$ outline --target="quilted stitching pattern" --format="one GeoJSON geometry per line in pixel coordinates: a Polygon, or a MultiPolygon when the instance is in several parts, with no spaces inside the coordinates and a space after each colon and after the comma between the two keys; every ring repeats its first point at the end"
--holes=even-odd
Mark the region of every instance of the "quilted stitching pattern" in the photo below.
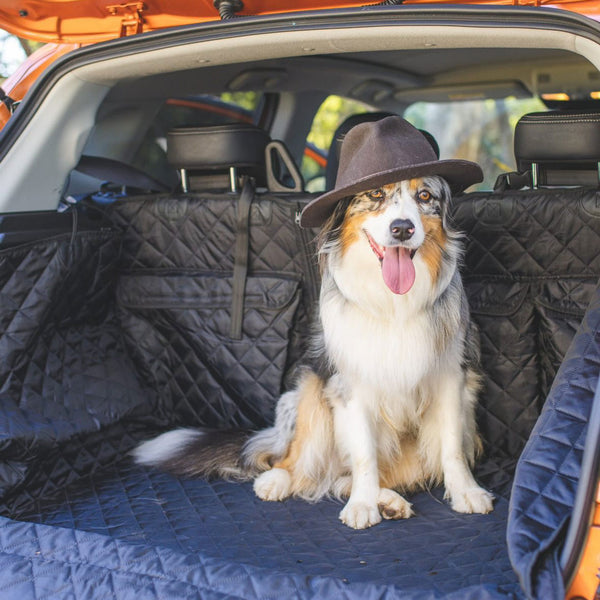
{"type": "MultiPolygon", "coordinates": [[[[30,522],[0,521],[0,543],[0,592],[3,597],[86,597],[95,589],[120,597],[314,597],[495,598],[520,596],[503,544],[508,502],[501,497],[492,515],[459,516],[451,512],[436,492],[415,497],[418,516],[403,523],[385,523],[370,531],[352,532],[337,522],[338,503],[260,503],[247,485],[182,481],[130,467],[121,459],[150,426],[164,428],[169,421],[248,426],[268,421],[274,398],[289,379],[299,357],[310,309],[305,255],[292,218],[296,203],[266,197],[253,203],[250,267],[243,348],[226,341],[235,222],[235,197],[143,197],[114,205],[110,214],[123,235],[109,233],[70,235],[0,253],[0,350],[9,360],[0,366],[1,412],[0,479],[4,514],[30,522]]],[[[487,376],[480,416],[488,453],[477,474],[498,493],[507,494],[519,453],[535,421],[552,378],[580,320],[599,273],[597,195],[572,189],[560,200],[546,192],[464,196],[453,209],[453,219],[470,235],[465,262],[466,287],[482,334],[483,361],[487,376]]],[[[510,539],[512,558],[529,593],[543,591],[554,555],[537,555],[540,544],[550,546],[566,512],[576,476],[585,415],[548,406],[535,431],[532,446],[519,466],[510,539]],[[557,523],[545,514],[559,506],[557,523]],[[544,448],[550,448],[553,458],[539,459],[544,448]]],[[[580,369],[597,376],[598,362],[576,363],[584,349],[578,335],[568,378],[578,381],[580,369]]],[[[590,389],[590,382],[572,387],[573,402],[590,389]]]]}
{"type": "MultiPolygon", "coordinates": [[[[229,195],[187,195],[180,197],[148,197],[115,204],[112,215],[116,223],[124,228],[122,267],[133,270],[146,268],[159,269],[183,268],[202,270],[209,268],[214,271],[228,273],[232,271],[235,240],[236,197],[229,195]]],[[[288,201],[269,196],[264,196],[253,201],[250,218],[250,267],[255,272],[297,272],[301,267],[299,260],[297,228],[293,224],[296,201],[288,201]]]]}
{"type": "Polygon", "coordinates": [[[467,273],[492,276],[519,278],[557,276],[597,277],[599,258],[595,250],[598,239],[598,224],[600,216],[596,191],[579,188],[556,191],[548,190],[505,191],[493,194],[481,193],[468,194],[456,199],[452,212],[452,219],[468,234],[468,248],[465,261],[467,273]]]}
{"type": "Polygon", "coordinates": [[[464,264],[464,277],[474,319],[480,326],[483,370],[486,376],[479,411],[479,424],[491,458],[507,469],[503,482],[508,486],[515,463],[537,419],[553,379],[595,288],[600,272],[600,257],[596,251],[600,243],[600,212],[597,207],[598,195],[592,190],[572,189],[558,192],[548,190],[508,191],[491,194],[480,193],[468,194],[456,200],[450,215],[457,227],[465,232],[468,240],[464,264]]]}
{"type": "Polygon", "coordinates": [[[213,427],[254,427],[267,425],[273,412],[275,402],[280,393],[290,330],[299,300],[298,280],[250,276],[247,281],[242,340],[230,340],[229,325],[232,290],[231,279],[185,273],[159,275],[135,275],[121,278],[118,294],[122,327],[139,370],[158,392],[159,403],[164,414],[175,414],[181,423],[197,422],[213,427]]]}
{"type": "Polygon", "coordinates": [[[261,427],[271,422],[275,403],[301,355],[302,336],[306,333],[310,309],[305,285],[299,288],[299,277],[306,277],[303,257],[299,251],[299,232],[293,221],[296,202],[260,196],[252,204],[250,216],[250,244],[248,292],[243,327],[243,339],[239,342],[228,339],[236,217],[236,198],[231,196],[186,195],[181,197],[143,198],[115,205],[113,216],[116,223],[125,228],[121,255],[120,316],[125,335],[138,369],[159,393],[160,410],[179,423],[195,422],[214,427],[261,427]],[[140,288],[142,273],[146,277],[154,276],[150,284],[132,294],[138,298],[122,298],[124,285],[131,287],[132,277],[140,288]],[[285,289],[285,303],[275,311],[268,298],[285,289]],[[147,302],[141,307],[139,297],[160,294],[152,306],[147,302]],[[196,299],[181,296],[186,288],[196,299]]]}
{"type": "Polygon", "coordinates": [[[0,562],[15,575],[11,585],[0,586],[3,598],[19,600],[25,597],[54,598],[88,598],[99,593],[118,600],[134,598],[154,599],[207,598],[259,598],[263,599],[294,598],[388,599],[427,600],[444,597],[448,600],[490,600],[515,596],[494,585],[475,585],[442,596],[438,593],[424,591],[421,586],[417,591],[404,593],[395,588],[376,584],[354,583],[345,580],[317,576],[308,578],[287,572],[277,573],[269,569],[251,568],[209,559],[199,564],[197,557],[173,552],[161,547],[146,548],[93,534],[25,523],[17,523],[1,519],[0,524],[0,562]]]}
{"type": "Polygon", "coordinates": [[[561,578],[549,577],[553,569],[542,570],[543,564],[556,563],[557,539],[573,505],[580,469],[587,424],[600,372],[600,293],[597,293],[581,327],[580,331],[561,366],[541,416],[521,457],[515,480],[508,530],[511,559],[517,568],[524,588],[531,597],[564,597],[561,578]]]}
{"type": "MultiPolygon", "coordinates": [[[[362,597],[356,592],[366,591],[365,585],[383,583],[389,597],[439,597],[484,582],[497,598],[519,593],[503,544],[507,502],[500,501],[493,516],[459,515],[451,511],[438,490],[434,495],[420,494],[414,498],[417,516],[403,522],[385,522],[376,530],[355,532],[342,525],[336,518],[341,506],[338,502],[327,501],[312,505],[295,499],[282,503],[265,503],[257,500],[249,484],[235,484],[224,482],[178,481],[167,475],[121,466],[88,483],[73,486],[54,498],[39,501],[19,518],[55,526],[88,531],[96,536],[119,537],[119,543],[144,552],[161,553],[166,549],[182,563],[196,566],[185,574],[188,579],[197,578],[198,572],[212,572],[211,589],[221,590],[232,581],[236,583],[229,590],[245,597],[310,597],[325,586],[336,592],[335,597],[362,597]],[[245,592],[242,582],[246,577],[253,583],[245,592]],[[215,571],[213,565],[220,565],[220,571],[215,571]]],[[[161,562],[146,561],[155,571],[162,568],[165,578],[173,576],[161,562]]]]}

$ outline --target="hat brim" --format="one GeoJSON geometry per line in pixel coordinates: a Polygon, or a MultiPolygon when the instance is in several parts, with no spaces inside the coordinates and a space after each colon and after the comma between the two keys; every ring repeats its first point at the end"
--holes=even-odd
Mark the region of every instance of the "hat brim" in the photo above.
{"type": "Polygon", "coordinates": [[[471,185],[483,181],[483,173],[479,165],[470,161],[450,159],[417,164],[409,167],[397,168],[373,174],[357,180],[349,185],[334,189],[316,198],[305,207],[301,215],[300,224],[304,228],[321,226],[332,213],[337,202],[345,198],[392,183],[425,176],[441,176],[447,181],[453,193],[459,193],[471,185]]]}

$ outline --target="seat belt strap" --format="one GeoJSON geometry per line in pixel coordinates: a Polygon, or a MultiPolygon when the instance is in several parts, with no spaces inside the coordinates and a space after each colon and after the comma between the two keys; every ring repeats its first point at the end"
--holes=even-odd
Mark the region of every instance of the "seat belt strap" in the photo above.
{"type": "Polygon", "coordinates": [[[232,286],[232,295],[230,337],[234,339],[241,339],[244,309],[244,299],[248,269],[250,210],[255,191],[254,180],[246,176],[243,181],[243,187],[237,205],[236,240],[232,286]]]}

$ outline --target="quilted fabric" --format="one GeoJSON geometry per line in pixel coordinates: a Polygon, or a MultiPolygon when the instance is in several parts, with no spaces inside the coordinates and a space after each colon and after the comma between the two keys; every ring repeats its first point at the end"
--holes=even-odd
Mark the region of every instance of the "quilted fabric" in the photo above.
{"type": "Polygon", "coordinates": [[[519,597],[519,590],[503,544],[507,502],[500,500],[493,515],[457,515],[441,500],[441,490],[412,497],[418,515],[404,522],[385,522],[370,531],[352,531],[337,519],[342,504],[330,500],[313,505],[295,499],[281,503],[263,503],[255,497],[250,484],[177,480],[165,474],[147,471],[124,464],[105,471],[103,476],[74,485],[52,498],[38,500],[17,518],[46,524],[27,533],[33,548],[50,561],[59,561],[63,555],[61,546],[68,546],[65,555],[76,563],[93,556],[90,545],[101,545],[100,560],[111,562],[118,572],[129,571],[134,564],[137,573],[152,572],[157,579],[190,584],[185,592],[201,594],[201,584],[212,590],[244,598],[321,597],[355,598],[372,597],[433,598],[472,593],[484,582],[477,594],[491,598],[519,597]],[[67,542],[52,543],[46,555],[43,537],[50,525],[68,531],[67,542]],[[119,556],[114,555],[112,538],[118,538],[119,556]],[[79,538],[73,542],[73,530],[79,538]],[[145,557],[136,563],[135,556],[145,557]]]}
{"type": "Polygon", "coordinates": [[[121,278],[117,295],[122,328],[140,372],[156,391],[162,410],[216,428],[266,426],[275,402],[281,392],[290,332],[299,301],[299,281],[293,278],[249,277],[246,283],[245,308],[242,340],[233,340],[229,337],[232,291],[230,278],[186,272],[169,272],[168,274],[130,275],[121,278]]]}
{"type": "Polygon", "coordinates": [[[600,214],[597,203],[597,191],[584,189],[554,190],[534,190],[468,194],[456,199],[450,215],[455,226],[466,233],[467,239],[463,275],[473,317],[480,329],[484,386],[478,417],[488,456],[493,463],[491,479],[505,490],[509,488],[516,462],[539,415],[557,370],[590,301],[600,273],[600,214]]]}
{"type": "Polygon", "coordinates": [[[124,229],[117,303],[122,329],[137,369],[158,393],[156,410],[177,423],[195,422],[214,427],[263,427],[272,421],[275,401],[293,377],[295,367],[302,354],[302,342],[307,334],[315,278],[314,251],[304,243],[303,232],[293,223],[299,200],[261,196],[252,201],[250,216],[249,275],[247,282],[242,340],[230,340],[229,333],[236,223],[236,197],[231,195],[195,195],[141,198],[115,205],[112,214],[114,222],[124,229]]]}
{"type": "Polygon", "coordinates": [[[509,552],[523,586],[529,597],[564,598],[564,587],[558,562],[561,535],[572,508],[580,472],[588,422],[600,371],[600,290],[598,290],[579,331],[560,368],[543,411],[521,456],[516,474],[508,526],[509,552]]]}
{"type": "Polygon", "coordinates": [[[595,191],[465,194],[452,206],[452,219],[468,236],[463,272],[474,318],[480,326],[485,387],[478,416],[487,451],[475,474],[498,498],[491,515],[457,515],[450,510],[437,489],[413,497],[417,515],[404,522],[386,522],[368,531],[352,531],[338,522],[339,502],[260,503],[248,484],[181,480],[132,466],[126,454],[140,440],[174,424],[258,427],[270,422],[276,397],[293,382],[318,284],[310,235],[294,225],[294,215],[306,198],[261,196],[252,203],[249,262],[242,340],[228,339],[237,199],[230,195],[150,196],[124,200],[106,209],[113,228],[69,233],[0,251],[0,517],[0,597],[5,598],[278,598],[283,597],[398,598],[502,598],[543,597],[556,581],[557,537],[566,516],[578,471],[587,407],[599,362],[588,358],[598,307],[593,305],[573,345],[518,468],[510,512],[509,546],[505,540],[511,487],[518,458],[539,415],[552,382],[595,289],[600,270],[597,253],[600,219],[595,191]]]}
{"type": "MultiPolygon", "coordinates": [[[[52,489],[75,477],[78,470],[58,462],[47,472],[37,470],[39,457],[52,452],[75,436],[94,433],[114,423],[146,402],[146,397],[126,352],[110,300],[114,294],[115,260],[118,244],[112,232],[86,233],[76,235],[64,234],[43,242],[29,244],[0,252],[0,436],[0,497],[8,497],[22,489],[26,497],[29,493],[25,484],[35,486],[32,480],[46,479],[52,489]]],[[[102,461],[95,456],[84,460],[82,455],[79,468],[85,470],[102,461]]]]}

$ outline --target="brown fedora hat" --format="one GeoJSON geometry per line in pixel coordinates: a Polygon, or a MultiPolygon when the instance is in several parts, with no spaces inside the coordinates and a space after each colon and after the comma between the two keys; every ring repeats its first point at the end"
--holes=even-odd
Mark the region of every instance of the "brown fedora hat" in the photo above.
{"type": "Polygon", "coordinates": [[[335,188],[311,201],[303,210],[300,223],[304,227],[316,227],[322,225],[333,211],[336,203],[344,198],[391,183],[423,176],[436,175],[443,177],[449,184],[453,193],[458,193],[473,184],[483,181],[482,169],[474,162],[463,160],[438,160],[435,151],[423,134],[401,117],[392,116],[373,122],[366,122],[355,126],[348,132],[342,144],[335,188]]]}

